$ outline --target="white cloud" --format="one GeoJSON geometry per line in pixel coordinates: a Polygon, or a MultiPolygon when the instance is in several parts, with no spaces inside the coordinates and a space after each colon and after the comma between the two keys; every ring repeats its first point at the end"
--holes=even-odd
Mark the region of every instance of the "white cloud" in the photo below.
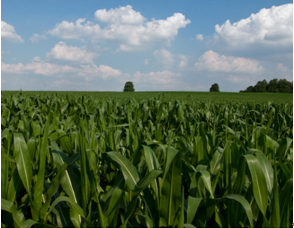
{"type": "Polygon", "coordinates": [[[119,44],[119,49],[123,51],[131,51],[143,49],[151,45],[160,44],[169,45],[178,33],[179,28],[185,28],[190,22],[190,20],[186,19],[184,15],[180,13],[176,13],[164,20],[155,20],[147,21],[140,13],[133,10],[132,6],[126,5],[128,6],[107,10],[104,9],[95,11],[95,17],[106,24],[105,28],[101,28],[100,25],[86,20],[85,18],[79,19],[74,23],[73,22],[63,21],[55,26],[53,29],[48,31],[49,34],[65,39],[89,39],[93,42],[98,42],[103,41],[115,43],[119,44]]]}
{"type": "Polygon", "coordinates": [[[7,40],[11,42],[24,42],[24,41],[21,37],[20,35],[16,34],[14,27],[14,26],[11,25],[3,21],[1,21],[1,38],[7,40]]]}
{"type": "Polygon", "coordinates": [[[66,65],[59,65],[46,62],[42,62],[38,56],[33,59],[33,62],[26,64],[19,63],[17,64],[11,64],[1,63],[1,72],[4,73],[21,74],[25,74],[32,73],[38,75],[52,76],[63,77],[74,77],[83,79],[86,81],[91,81],[95,79],[100,79],[107,80],[113,78],[119,81],[124,81],[130,79],[130,75],[121,72],[120,70],[114,69],[112,67],[104,65],[96,66],[95,64],[89,65],[82,65],[79,67],[73,67],[66,65]]]}
{"type": "Polygon", "coordinates": [[[226,80],[232,83],[240,85],[240,84],[243,85],[247,85],[251,83],[249,82],[255,81],[258,79],[256,78],[251,75],[252,76],[244,75],[234,75],[230,74],[226,77],[225,78],[226,80]]]}
{"type": "Polygon", "coordinates": [[[44,84],[52,90],[71,91],[122,91],[125,83],[125,81],[122,83],[118,83],[114,80],[110,80],[106,82],[101,82],[101,79],[97,78],[97,80],[93,81],[75,80],[75,78],[70,78],[70,77],[66,79],[55,79],[48,81],[44,84]]]}
{"type": "Polygon", "coordinates": [[[97,10],[95,13],[95,18],[103,22],[111,24],[124,24],[139,25],[143,23],[146,19],[138,12],[134,11],[130,5],[125,6],[127,7],[114,8],[116,9],[111,8],[111,9],[107,11],[106,9],[97,10]]]}
{"type": "Polygon", "coordinates": [[[133,82],[137,84],[139,88],[147,88],[147,90],[153,89],[162,90],[170,89],[170,90],[174,89],[178,89],[180,84],[183,84],[177,79],[183,76],[179,73],[175,73],[170,71],[160,71],[156,72],[142,73],[138,71],[134,74],[133,78],[133,82]]]}
{"type": "Polygon", "coordinates": [[[180,59],[180,61],[178,66],[181,68],[184,68],[188,66],[188,57],[185,55],[181,54],[178,56],[180,59]]]}
{"type": "Polygon", "coordinates": [[[284,66],[282,63],[278,63],[280,64],[277,64],[277,70],[281,71],[282,72],[289,72],[289,71],[288,67],[284,66]]]}
{"type": "Polygon", "coordinates": [[[259,73],[264,70],[263,69],[262,65],[261,67],[258,61],[247,58],[236,57],[232,56],[219,55],[219,54],[211,50],[206,52],[205,52],[198,60],[195,64],[196,70],[202,71],[217,72],[222,72],[243,73],[249,73],[253,74],[255,73],[259,73]]]}
{"type": "Polygon", "coordinates": [[[153,55],[157,63],[159,63],[164,66],[164,68],[168,69],[174,64],[175,60],[173,56],[170,52],[165,49],[160,49],[162,50],[155,50],[153,53],[153,55]]]}
{"type": "Polygon", "coordinates": [[[1,62],[1,72],[13,73],[20,74],[23,72],[24,66],[22,63],[14,64],[7,64],[3,62],[1,62]]]}
{"type": "Polygon", "coordinates": [[[71,91],[95,91],[99,90],[102,91],[106,89],[104,88],[99,85],[98,84],[87,81],[82,81],[78,80],[76,81],[74,77],[72,78],[68,77],[67,79],[55,79],[45,82],[46,86],[50,87],[51,90],[71,91]]]}
{"type": "Polygon", "coordinates": [[[120,44],[119,47],[118,51],[131,52],[138,50],[141,50],[142,48],[143,47],[138,47],[130,45],[120,44]]]}
{"type": "Polygon", "coordinates": [[[50,58],[60,60],[64,60],[77,62],[84,63],[93,63],[93,58],[98,55],[97,54],[89,52],[87,52],[85,47],[81,47],[67,46],[65,42],[60,41],[55,45],[49,53],[47,53],[46,57],[50,59],[50,58]]]}
{"type": "MultiPolygon", "coordinates": [[[[279,63],[269,68],[264,70],[262,74],[233,74],[225,75],[224,78],[228,81],[237,85],[243,85],[248,87],[250,85],[254,85],[259,81],[263,80],[264,79],[268,81],[268,82],[273,79],[275,78],[282,79],[286,79],[289,81],[293,81],[293,69],[288,68],[288,67],[281,63],[279,63]]],[[[242,88],[245,89],[246,87],[242,88]]]]}
{"type": "Polygon", "coordinates": [[[79,73],[77,74],[82,77],[87,81],[90,81],[96,78],[101,78],[105,80],[105,79],[114,78],[118,80],[119,81],[124,81],[128,79],[129,79],[130,76],[127,74],[123,73],[119,70],[117,69],[113,69],[112,67],[104,65],[97,66],[95,65],[81,65],[81,68],[79,73]]]}
{"type": "Polygon", "coordinates": [[[58,88],[58,89],[62,88],[63,90],[65,87],[67,91],[69,89],[67,88],[72,88],[77,89],[82,87],[83,89],[83,86],[81,86],[81,82],[74,82],[70,80],[62,79],[58,80],[53,80],[51,86],[54,88],[58,88]]]}
{"type": "Polygon", "coordinates": [[[41,60],[42,59],[38,56],[36,56],[31,60],[34,62],[40,62],[41,60]]]}
{"type": "Polygon", "coordinates": [[[5,51],[1,50],[1,54],[2,56],[10,53],[10,51],[5,51]]]}
{"type": "Polygon", "coordinates": [[[86,37],[95,38],[95,36],[99,36],[101,30],[100,26],[89,21],[85,23],[83,23],[87,20],[84,18],[79,18],[75,23],[66,21],[62,21],[61,23],[57,24],[55,28],[51,30],[47,31],[50,35],[65,39],[78,39],[82,40],[82,38],[86,37]]]}
{"type": "Polygon", "coordinates": [[[208,86],[200,85],[196,85],[192,83],[185,82],[185,77],[183,74],[176,72],[165,70],[163,71],[158,71],[143,73],[139,71],[134,74],[132,80],[137,91],[184,91],[203,90],[207,90],[206,87],[208,86]]]}
{"type": "Polygon", "coordinates": [[[32,34],[34,35],[30,37],[31,42],[34,42],[35,43],[39,41],[39,39],[46,39],[48,38],[44,35],[36,34],[32,34]]]}
{"type": "Polygon", "coordinates": [[[281,63],[278,63],[276,69],[277,73],[279,78],[284,78],[288,80],[289,81],[293,81],[293,69],[290,69],[286,66],[281,63]]]}
{"type": "Polygon", "coordinates": [[[77,72],[77,69],[67,65],[62,66],[62,65],[53,64],[45,62],[34,62],[26,64],[25,65],[21,63],[15,64],[7,64],[2,62],[1,65],[1,72],[10,73],[20,74],[27,73],[31,73],[48,76],[63,73],[77,72]]]}
{"type": "Polygon", "coordinates": [[[152,64],[162,67],[166,70],[168,70],[178,67],[182,69],[188,66],[188,58],[186,55],[180,54],[173,54],[169,51],[163,48],[159,50],[155,50],[153,53],[154,58],[153,60],[145,59],[145,65],[152,64]]]}
{"type": "Polygon", "coordinates": [[[202,41],[204,38],[202,34],[197,34],[196,37],[197,40],[202,41]]]}
{"type": "Polygon", "coordinates": [[[287,5],[275,6],[269,9],[262,8],[259,12],[232,24],[228,19],[224,24],[215,26],[215,41],[220,43],[226,48],[230,50],[241,50],[261,48],[268,48],[275,51],[279,48],[286,48],[292,52],[289,48],[293,46],[293,4],[285,4],[287,5]]]}

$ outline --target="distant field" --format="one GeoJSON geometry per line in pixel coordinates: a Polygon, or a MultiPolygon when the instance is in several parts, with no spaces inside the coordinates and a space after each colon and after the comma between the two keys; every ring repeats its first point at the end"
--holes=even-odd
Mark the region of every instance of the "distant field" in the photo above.
{"type": "MultiPolygon", "coordinates": [[[[187,99],[195,101],[208,101],[221,103],[226,102],[251,102],[255,103],[264,102],[293,103],[293,94],[273,93],[240,93],[222,92],[218,93],[202,92],[162,92],[158,91],[154,92],[136,92],[132,93],[124,92],[84,92],[62,91],[22,91],[23,94],[29,96],[45,96],[52,95],[76,97],[81,97],[82,95],[91,96],[94,98],[107,99],[111,98],[116,99],[127,99],[132,97],[138,100],[149,98],[158,98],[159,95],[163,96],[163,100],[174,100],[176,99],[185,100],[187,99]]],[[[12,95],[19,94],[19,91],[1,91],[2,98],[12,95]]]]}

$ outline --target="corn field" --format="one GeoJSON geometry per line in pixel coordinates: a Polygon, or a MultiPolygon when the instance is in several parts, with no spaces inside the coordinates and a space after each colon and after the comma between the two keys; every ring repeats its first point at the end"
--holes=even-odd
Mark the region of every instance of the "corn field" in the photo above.
{"type": "Polygon", "coordinates": [[[1,227],[212,227],[292,227],[293,201],[293,104],[273,102],[204,102],[192,99],[164,99],[161,95],[157,98],[135,99],[131,98],[125,99],[99,98],[85,95],[77,97],[50,95],[38,96],[15,94],[2,98],[1,111],[1,227]]]}

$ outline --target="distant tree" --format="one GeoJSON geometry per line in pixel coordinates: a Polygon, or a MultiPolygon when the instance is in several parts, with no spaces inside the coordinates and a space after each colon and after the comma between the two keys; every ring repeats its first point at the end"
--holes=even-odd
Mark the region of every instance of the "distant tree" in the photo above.
{"type": "Polygon", "coordinates": [[[254,87],[252,86],[248,86],[250,87],[246,87],[248,88],[244,91],[247,92],[255,92],[254,89],[254,87]]]}
{"type": "Polygon", "coordinates": [[[267,92],[276,93],[280,92],[279,91],[278,86],[278,79],[272,79],[268,84],[266,88],[267,92]]]}
{"type": "Polygon", "coordinates": [[[240,92],[261,92],[280,93],[293,93],[293,82],[294,81],[290,82],[285,79],[279,79],[281,80],[276,79],[272,79],[268,84],[266,80],[260,81],[259,80],[255,86],[249,86],[245,91],[241,90],[240,92]]]}
{"type": "Polygon", "coordinates": [[[125,83],[124,90],[122,91],[127,92],[134,92],[135,91],[133,83],[130,81],[129,81],[125,83]]]}
{"type": "Polygon", "coordinates": [[[266,88],[268,84],[266,80],[262,80],[264,81],[258,81],[258,82],[254,87],[254,92],[267,92],[266,88]]]}
{"type": "Polygon", "coordinates": [[[280,93],[289,93],[293,92],[293,84],[285,79],[280,79],[278,82],[278,88],[280,93]]]}
{"type": "Polygon", "coordinates": [[[219,85],[216,83],[214,83],[210,88],[210,92],[220,92],[219,89],[219,85]]]}

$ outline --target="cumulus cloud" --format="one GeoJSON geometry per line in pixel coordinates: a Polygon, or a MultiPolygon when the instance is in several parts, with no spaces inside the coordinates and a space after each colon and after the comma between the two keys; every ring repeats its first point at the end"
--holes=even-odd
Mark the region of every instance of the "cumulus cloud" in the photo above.
{"type": "Polygon", "coordinates": [[[185,55],[181,54],[177,57],[179,57],[180,61],[178,65],[180,68],[184,68],[188,66],[188,57],[185,55]]]}
{"type": "Polygon", "coordinates": [[[185,77],[184,75],[180,73],[167,70],[163,70],[165,71],[158,71],[143,73],[139,71],[134,74],[132,80],[136,89],[136,90],[147,91],[183,91],[202,90],[207,87],[199,84],[196,86],[192,83],[185,82],[185,77]]]}
{"type": "Polygon", "coordinates": [[[174,64],[175,60],[173,56],[169,51],[165,49],[160,49],[162,50],[155,50],[153,53],[153,55],[157,63],[159,63],[165,67],[163,68],[169,68],[174,64]]]}
{"type": "Polygon", "coordinates": [[[24,42],[20,35],[16,34],[14,27],[15,26],[13,26],[9,24],[4,21],[1,21],[1,38],[11,42],[16,42],[20,43],[24,42]]]}
{"type": "Polygon", "coordinates": [[[21,74],[23,72],[24,66],[24,65],[20,63],[16,64],[7,64],[3,62],[1,62],[1,72],[12,73],[21,74]]]}
{"type": "Polygon", "coordinates": [[[85,37],[95,38],[96,36],[100,36],[97,34],[100,34],[101,30],[100,26],[89,21],[85,23],[83,23],[87,20],[85,18],[81,18],[73,22],[63,21],[60,23],[56,25],[54,29],[48,31],[48,34],[61,38],[66,39],[77,39],[81,40],[85,37]]]}
{"type": "Polygon", "coordinates": [[[232,83],[240,85],[246,85],[251,84],[249,83],[259,80],[255,77],[246,75],[235,75],[229,74],[228,76],[224,77],[225,79],[226,80],[232,83]]]}
{"type": "Polygon", "coordinates": [[[103,22],[113,24],[124,24],[139,25],[143,23],[146,19],[138,12],[134,11],[130,5],[125,6],[127,7],[122,7],[113,9],[113,8],[107,11],[106,9],[97,10],[95,13],[95,18],[103,22]]]}
{"type": "Polygon", "coordinates": [[[195,64],[196,71],[197,70],[202,71],[217,72],[221,72],[242,73],[259,73],[263,71],[263,67],[260,65],[258,61],[252,59],[230,56],[221,55],[211,50],[209,50],[202,55],[195,64]]]}
{"type": "Polygon", "coordinates": [[[40,62],[41,60],[42,59],[38,56],[36,56],[31,60],[34,62],[40,62]]]}
{"type": "Polygon", "coordinates": [[[86,81],[91,81],[95,79],[101,79],[106,80],[113,78],[119,81],[124,81],[130,79],[130,75],[121,72],[120,70],[114,69],[112,67],[104,65],[96,66],[95,64],[89,65],[82,65],[79,67],[74,67],[66,65],[62,65],[54,64],[42,61],[36,56],[31,63],[25,64],[20,63],[16,64],[11,64],[1,63],[1,73],[23,74],[32,73],[38,75],[51,76],[55,76],[59,77],[66,76],[76,77],[83,79],[86,81]]]}
{"type": "Polygon", "coordinates": [[[145,65],[148,65],[150,61],[150,59],[145,59],[144,62],[145,65]]]}
{"type": "Polygon", "coordinates": [[[264,8],[255,14],[252,14],[248,17],[232,24],[228,19],[223,25],[216,24],[215,29],[215,40],[218,44],[220,41],[224,48],[231,50],[242,50],[257,48],[270,48],[268,49],[273,50],[284,48],[284,49],[292,52],[293,40],[293,4],[287,4],[279,6],[274,6],[268,9],[264,8]]]}
{"type": "Polygon", "coordinates": [[[281,63],[278,63],[276,67],[276,70],[279,78],[285,78],[290,81],[293,81],[293,69],[289,69],[288,67],[281,63]]]}
{"type": "Polygon", "coordinates": [[[155,50],[153,53],[153,57],[155,57],[151,60],[149,59],[145,59],[145,65],[149,65],[153,64],[163,68],[166,70],[168,70],[172,69],[176,67],[181,68],[187,67],[188,63],[188,56],[181,54],[174,54],[167,50],[163,48],[159,50],[155,50]]]}
{"type": "Polygon", "coordinates": [[[152,72],[146,73],[142,73],[138,71],[134,74],[133,81],[136,83],[146,83],[152,86],[152,87],[155,85],[161,87],[159,86],[163,86],[165,87],[175,83],[175,82],[178,78],[182,76],[180,73],[176,73],[169,71],[165,71],[152,72]]]}
{"type": "Polygon", "coordinates": [[[71,46],[67,46],[65,42],[60,41],[55,45],[49,53],[47,53],[46,57],[50,59],[50,58],[60,60],[72,61],[82,63],[93,63],[93,58],[97,56],[97,54],[89,52],[87,52],[85,47],[79,47],[71,46]]]}
{"type": "Polygon", "coordinates": [[[40,40],[38,39],[46,39],[48,38],[44,35],[36,34],[32,34],[34,35],[30,37],[31,42],[36,43],[40,40]]]}
{"type": "Polygon", "coordinates": [[[81,65],[81,68],[79,73],[77,74],[80,76],[84,78],[85,80],[90,81],[94,79],[95,78],[101,78],[105,80],[105,79],[114,78],[118,80],[119,81],[124,81],[128,79],[129,79],[130,76],[127,74],[123,73],[119,70],[117,69],[113,69],[112,67],[104,65],[97,66],[94,64],[92,65],[81,65]]]}
{"type": "Polygon", "coordinates": [[[164,20],[154,20],[148,21],[138,12],[133,10],[131,5],[108,10],[104,9],[98,10],[95,13],[96,19],[106,24],[103,28],[98,24],[88,21],[84,18],[79,19],[75,22],[63,21],[55,26],[53,29],[48,31],[50,35],[66,39],[80,39],[78,40],[88,39],[94,42],[100,42],[100,41],[116,43],[119,45],[119,49],[123,51],[132,51],[144,48],[151,45],[160,44],[169,45],[178,33],[179,28],[185,28],[190,22],[190,20],[186,19],[184,15],[180,13],[174,13],[172,16],[168,17],[164,20]]]}
{"type": "Polygon", "coordinates": [[[1,72],[19,74],[27,73],[31,73],[48,76],[63,73],[77,72],[77,69],[67,65],[61,65],[53,64],[46,62],[40,62],[34,61],[34,62],[26,64],[19,63],[17,64],[7,64],[2,62],[1,65],[1,72]]]}
{"type": "Polygon", "coordinates": [[[197,40],[202,41],[204,38],[202,34],[197,34],[196,37],[197,40]]]}

